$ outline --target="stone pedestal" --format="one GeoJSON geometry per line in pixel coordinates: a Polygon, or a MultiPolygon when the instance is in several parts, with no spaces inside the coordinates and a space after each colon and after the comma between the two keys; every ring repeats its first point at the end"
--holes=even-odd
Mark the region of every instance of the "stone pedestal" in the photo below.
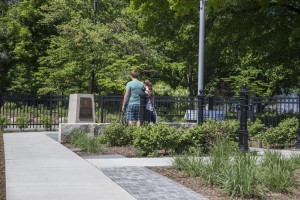
{"type": "Polygon", "coordinates": [[[103,127],[111,124],[109,123],[68,123],[60,123],[59,126],[59,134],[58,141],[62,143],[69,142],[70,136],[71,133],[76,130],[80,130],[92,137],[99,135],[101,135],[103,132],[103,127]]]}
{"type": "Polygon", "coordinates": [[[95,112],[94,99],[94,95],[92,94],[71,94],[69,100],[68,122],[69,123],[95,123],[95,112]]]}

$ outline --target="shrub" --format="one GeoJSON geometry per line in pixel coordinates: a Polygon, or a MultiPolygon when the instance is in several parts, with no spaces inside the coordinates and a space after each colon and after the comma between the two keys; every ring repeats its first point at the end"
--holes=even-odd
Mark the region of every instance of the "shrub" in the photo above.
{"type": "Polygon", "coordinates": [[[188,130],[184,129],[178,129],[176,132],[178,139],[177,138],[177,143],[174,149],[176,153],[182,153],[188,151],[190,148],[195,147],[194,142],[192,138],[192,134],[188,130]]]}
{"type": "Polygon", "coordinates": [[[7,127],[7,126],[10,122],[5,116],[1,115],[0,116],[0,130],[3,131],[3,129],[7,127]]]}
{"type": "Polygon", "coordinates": [[[248,124],[248,131],[251,136],[254,136],[259,134],[265,131],[266,130],[265,126],[260,119],[258,119],[254,122],[251,122],[249,119],[248,124]]]}
{"type": "Polygon", "coordinates": [[[133,143],[136,148],[144,152],[145,156],[158,150],[163,150],[166,152],[165,153],[171,150],[175,150],[177,148],[179,139],[181,131],[180,132],[174,127],[167,125],[159,124],[156,124],[152,125],[146,125],[139,128],[135,130],[134,135],[134,139],[133,143]]]}
{"type": "Polygon", "coordinates": [[[89,136],[81,130],[77,129],[70,134],[70,143],[81,148],[89,153],[93,153],[97,152],[102,151],[102,149],[98,141],[94,138],[89,136]]]}
{"type": "Polygon", "coordinates": [[[45,129],[46,127],[46,129],[50,128],[53,122],[52,118],[48,115],[43,115],[41,119],[41,122],[45,129]]]}
{"type": "Polygon", "coordinates": [[[215,141],[222,139],[237,141],[238,132],[239,128],[239,122],[236,120],[224,120],[218,121],[208,120],[199,126],[196,126],[190,130],[191,137],[194,142],[195,145],[201,147],[205,153],[206,152],[207,152],[212,145],[213,145],[215,141]]]}
{"type": "Polygon", "coordinates": [[[21,116],[17,118],[16,122],[18,127],[22,130],[24,130],[25,127],[26,129],[29,125],[29,118],[25,115],[24,114],[22,115],[21,116]]]}
{"type": "Polygon", "coordinates": [[[138,150],[142,151],[144,155],[147,155],[153,152],[158,149],[158,144],[156,140],[155,142],[155,138],[151,133],[151,126],[149,125],[144,125],[146,126],[139,127],[134,133],[134,137],[133,144],[138,150]]]}
{"type": "Polygon", "coordinates": [[[266,130],[266,132],[257,135],[255,138],[261,141],[266,142],[273,147],[282,147],[286,144],[290,144],[295,142],[297,138],[297,134],[296,134],[298,127],[298,122],[297,118],[288,118],[279,123],[280,124],[276,127],[272,127],[266,130]]]}
{"type": "Polygon", "coordinates": [[[103,130],[104,138],[108,145],[113,146],[125,146],[132,143],[133,137],[133,127],[128,127],[126,128],[127,130],[125,132],[125,128],[123,125],[118,123],[115,123],[108,126],[105,126],[103,130]]]}

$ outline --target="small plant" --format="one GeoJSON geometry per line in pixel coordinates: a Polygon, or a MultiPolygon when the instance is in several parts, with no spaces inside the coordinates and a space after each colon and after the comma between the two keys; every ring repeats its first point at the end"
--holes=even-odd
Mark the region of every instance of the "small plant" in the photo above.
{"type": "Polygon", "coordinates": [[[49,115],[46,115],[42,116],[41,122],[44,127],[44,128],[49,129],[51,126],[53,122],[53,120],[49,115]]]}
{"type": "Polygon", "coordinates": [[[144,152],[144,155],[148,155],[151,154],[156,151],[160,150],[164,150],[164,153],[167,153],[176,149],[178,149],[179,137],[180,137],[181,129],[178,130],[174,127],[168,125],[160,124],[155,124],[153,125],[145,125],[139,128],[134,131],[134,139],[133,143],[136,148],[144,152]]]}
{"type": "Polygon", "coordinates": [[[157,141],[155,139],[151,133],[151,126],[149,125],[145,125],[135,130],[134,135],[133,145],[140,151],[143,152],[143,155],[148,155],[156,150],[158,150],[159,149],[157,141]]]}
{"type": "Polygon", "coordinates": [[[102,149],[99,143],[96,138],[91,137],[89,136],[81,130],[79,129],[75,129],[70,135],[70,143],[73,144],[78,147],[81,148],[89,153],[93,153],[97,152],[102,151],[102,149]]]}
{"type": "Polygon", "coordinates": [[[266,130],[265,126],[260,119],[258,119],[254,122],[250,122],[252,121],[248,120],[248,131],[251,136],[254,136],[259,134],[265,131],[266,130]]]}
{"type": "Polygon", "coordinates": [[[281,147],[288,146],[288,144],[292,144],[295,143],[297,135],[296,133],[298,128],[298,122],[297,118],[288,118],[279,123],[280,124],[276,127],[272,127],[268,129],[263,133],[259,134],[255,137],[258,140],[262,142],[266,142],[272,147],[281,147]]]}
{"type": "Polygon", "coordinates": [[[264,155],[262,165],[263,173],[262,180],[264,184],[268,189],[273,191],[288,192],[292,189],[295,183],[294,180],[294,175],[296,159],[295,159],[293,163],[293,158],[286,158],[282,156],[280,152],[272,151],[266,151],[264,155]]]}
{"type": "Polygon", "coordinates": [[[257,157],[252,154],[247,154],[243,152],[239,151],[233,156],[232,161],[227,163],[226,167],[222,170],[221,174],[220,183],[220,187],[224,190],[226,194],[234,196],[245,197],[262,196],[262,190],[260,187],[260,179],[258,172],[257,157]]]}
{"type": "Polygon", "coordinates": [[[3,131],[5,127],[6,129],[7,126],[10,122],[5,116],[1,115],[0,116],[0,130],[3,131]]]}
{"type": "Polygon", "coordinates": [[[201,158],[201,154],[199,149],[193,148],[191,148],[185,152],[183,156],[179,156],[175,158],[172,164],[173,167],[177,169],[185,171],[185,173],[189,176],[200,176],[203,169],[204,163],[203,158],[201,158]]]}
{"type": "Polygon", "coordinates": [[[24,114],[22,115],[19,117],[18,117],[16,121],[17,125],[20,129],[21,130],[23,130],[29,126],[29,118],[24,114]]]}
{"type": "Polygon", "coordinates": [[[129,127],[125,128],[122,124],[118,123],[115,123],[108,126],[105,126],[103,130],[104,138],[103,140],[107,142],[109,146],[125,146],[131,144],[133,139],[133,134],[135,127],[129,127]]]}
{"type": "Polygon", "coordinates": [[[224,120],[220,121],[208,120],[206,122],[199,126],[195,126],[194,128],[190,130],[191,137],[193,141],[194,141],[196,146],[200,146],[204,152],[207,152],[214,143],[218,140],[223,139],[235,141],[237,140],[238,133],[239,127],[239,122],[236,120],[224,120]]]}

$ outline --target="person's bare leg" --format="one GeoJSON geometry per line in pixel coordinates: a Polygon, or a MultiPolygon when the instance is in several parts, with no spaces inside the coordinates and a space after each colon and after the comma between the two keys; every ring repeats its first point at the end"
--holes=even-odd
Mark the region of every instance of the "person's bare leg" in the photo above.
{"type": "Polygon", "coordinates": [[[128,121],[128,125],[131,126],[133,125],[133,122],[132,121],[128,121]]]}
{"type": "Polygon", "coordinates": [[[140,121],[137,121],[136,124],[137,127],[140,127],[141,123],[140,121]]]}

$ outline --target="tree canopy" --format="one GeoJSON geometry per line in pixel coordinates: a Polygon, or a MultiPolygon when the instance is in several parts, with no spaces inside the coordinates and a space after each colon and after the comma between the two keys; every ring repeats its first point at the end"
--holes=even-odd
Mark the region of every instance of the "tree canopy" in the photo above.
{"type": "MultiPolygon", "coordinates": [[[[88,92],[91,71],[94,70],[97,85],[96,92],[104,94],[123,94],[124,86],[129,79],[129,69],[138,69],[141,73],[141,79],[149,79],[157,84],[157,88],[167,87],[175,90],[169,94],[185,93],[184,89],[188,90],[189,95],[197,95],[198,44],[199,32],[199,0],[54,0],[24,0],[16,1],[2,0],[0,6],[0,92],[13,92],[31,94],[67,94],[77,92],[88,92]]],[[[236,95],[244,81],[248,84],[251,94],[261,96],[272,96],[278,94],[282,88],[288,92],[292,90],[299,92],[300,74],[300,2],[296,0],[211,0],[207,2],[206,12],[205,59],[205,94],[210,95],[236,95]]]]}

